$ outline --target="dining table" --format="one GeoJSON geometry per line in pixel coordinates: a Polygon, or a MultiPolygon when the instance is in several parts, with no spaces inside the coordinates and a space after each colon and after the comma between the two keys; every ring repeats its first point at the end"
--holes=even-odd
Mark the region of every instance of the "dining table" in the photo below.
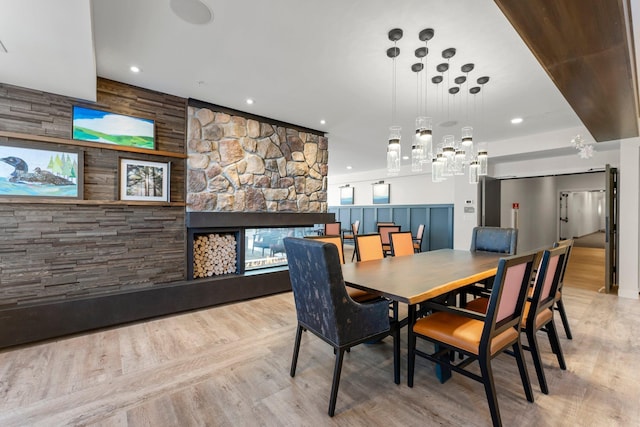
{"type": "MultiPolygon", "coordinates": [[[[389,257],[378,260],[352,263],[348,263],[342,266],[342,272],[345,283],[349,286],[389,299],[395,306],[395,321],[391,327],[400,328],[407,324],[410,329],[415,324],[417,316],[417,308],[419,304],[451,293],[473,284],[495,276],[499,259],[508,255],[499,253],[448,249],[440,249],[407,256],[389,257]],[[397,303],[408,304],[407,317],[403,319],[397,319],[397,303]]],[[[394,340],[394,378],[397,385],[400,381],[400,340],[394,340]]],[[[445,382],[446,379],[440,373],[440,380],[445,382]]]]}

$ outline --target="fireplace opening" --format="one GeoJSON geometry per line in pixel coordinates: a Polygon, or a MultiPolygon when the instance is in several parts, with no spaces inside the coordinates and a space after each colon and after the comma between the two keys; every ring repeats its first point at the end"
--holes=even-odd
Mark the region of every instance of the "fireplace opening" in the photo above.
{"type": "Polygon", "coordinates": [[[245,271],[249,271],[272,267],[283,266],[287,266],[287,260],[283,240],[286,237],[303,237],[307,235],[317,234],[315,227],[281,227],[279,228],[253,228],[245,230],[245,243],[244,247],[245,271]]]}

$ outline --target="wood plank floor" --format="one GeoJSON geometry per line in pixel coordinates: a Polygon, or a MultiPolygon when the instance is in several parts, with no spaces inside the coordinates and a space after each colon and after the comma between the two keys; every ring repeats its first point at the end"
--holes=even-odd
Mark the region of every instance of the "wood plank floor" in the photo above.
{"type": "MultiPolygon", "coordinates": [[[[393,384],[390,337],[378,344],[357,346],[345,358],[335,418],[326,416],[334,358],[330,346],[308,333],[303,337],[296,378],[288,376],[296,322],[292,293],[283,294],[74,336],[0,352],[0,426],[6,426],[292,426],[422,426],[427,425],[490,426],[490,417],[482,385],[457,374],[443,386],[435,380],[433,364],[418,359],[414,388],[406,387],[406,333],[402,334],[402,385],[393,384]]],[[[529,354],[527,360],[536,403],[526,402],[514,359],[504,354],[495,359],[493,365],[504,426],[640,426],[640,336],[640,302],[566,285],[564,298],[575,338],[567,341],[561,329],[560,335],[568,369],[561,372],[544,335],[540,339],[550,395],[541,394],[529,354]]]]}

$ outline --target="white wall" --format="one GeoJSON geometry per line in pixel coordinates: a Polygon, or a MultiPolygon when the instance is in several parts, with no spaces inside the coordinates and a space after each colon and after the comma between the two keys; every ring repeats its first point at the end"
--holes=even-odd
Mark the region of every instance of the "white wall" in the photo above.
{"type": "MultiPolygon", "coordinates": [[[[599,190],[604,189],[605,177],[604,171],[596,173],[501,180],[501,227],[512,227],[512,203],[519,203],[518,218],[518,251],[522,252],[548,246],[559,238],[559,200],[561,191],[576,190],[599,190]]],[[[597,214],[597,205],[586,205],[587,198],[591,204],[599,196],[578,196],[585,200],[576,200],[575,195],[569,198],[569,224],[580,223],[578,215],[592,207],[597,214]],[[572,205],[575,212],[571,213],[572,205]]],[[[589,230],[598,231],[600,223],[598,216],[589,211],[587,219],[587,224],[566,237],[579,236],[590,233],[583,230],[589,230]],[[574,234],[582,230],[583,234],[574,234]]],[[[597,195],[601,193],[587,193],[597,195]]]]}
{"type": "Polygon", "coordinates": [[[454,180],[450,179],[441,183],[431,183],[431,173],[411,174],[407,171],[403,171],[398,177],[388,177],[385,170],[372,171],[342,175],[329,175],[327,199],[329,206],[340,206],[339,187],[348,184],[354,188],[354,205],[372,205],[372,184],[381,180],[390,184],[390,204],[395,205],[420,204],[454,204],[454,180]]]}
{"type": "Polygon", "coordinates": [[[619,284],[618,295],[624,297],[638,299],[640,287],[639,257],[640,253],[640,227],[638,214],[640,206],[640,138],[632,138],[621,142],[620,151],[619,184],[619,251],[618,280],[619,284]]]}
{"type": "Polygon", "coordinates": [[[555,177],[544,177],[540,178],[530,178],[506,180],[501,181],[501,227],[512,227],[512,203],[519,203],[518,216],[518,252],[520,253],[543,247],[548,247],[556,240],[557,194],[555,177]]]}

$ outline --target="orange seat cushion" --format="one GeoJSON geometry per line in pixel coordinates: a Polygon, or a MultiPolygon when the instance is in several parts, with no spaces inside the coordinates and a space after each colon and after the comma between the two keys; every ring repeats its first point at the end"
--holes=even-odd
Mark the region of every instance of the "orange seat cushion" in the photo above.
{"type": "Polygon", "coordinates": [[[364,302],[372,300],[378,298],[378,296],[367,292],[365,291],[346,286],[346,288],[347,292],[352,299],[357,302],[364,302]]]}
{"type": "MultiPolygon", "coordinates": [[[[414,333],[431,338],[443,343],[466,351],[478,356],[481,337],[485,322],[449,313],[438,312],[421,319],[417,321],[413,328],[414,333]]],[[[513,328],[509,328],[492,339],[490,349],[491,355],[501,351],[505,348],[517,340],[519,333],[513,328]]]]}

